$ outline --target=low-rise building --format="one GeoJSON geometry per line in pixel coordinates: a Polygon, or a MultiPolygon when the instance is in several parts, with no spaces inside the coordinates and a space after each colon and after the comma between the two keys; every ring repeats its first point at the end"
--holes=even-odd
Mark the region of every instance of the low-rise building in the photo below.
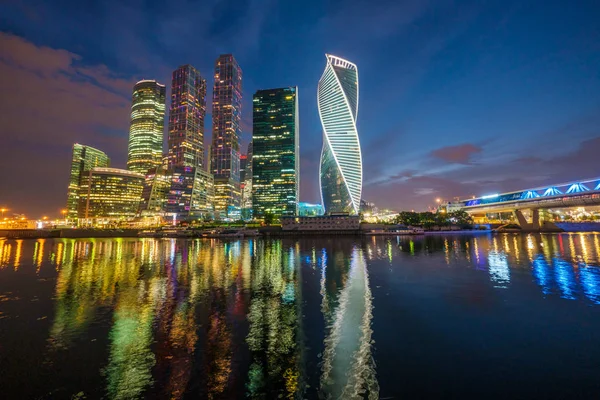
{"type": "Polygon", "coordinates": [[[97,167],[83,173],[79,187],[79,199],[78,216],[80,225],[102,225],[130,219],[136,216],[140,202],[145,178],[143,174],[121,169],[97,167]]]}
{"type": "Polygon", "coordinates": [[[214,218],[214,209],[213,205],[215,194],[213,175],[200,168],[175,166],[171,170],[171,177],[170,188],[167,194],[166,212],[170,215],[174,215],[177,220],[185,220],[201,218],[214,218]]]}
{"type": "Polygon", "coordinates": [[[358,231],[360,228],[360,217],[356,215],[351,215],[344,213],[333,213],[329,215],[304,217],[305,216],[298,216],[294,217],[288,216],[281,217],[282,230],[287,231],[358,231]]]}

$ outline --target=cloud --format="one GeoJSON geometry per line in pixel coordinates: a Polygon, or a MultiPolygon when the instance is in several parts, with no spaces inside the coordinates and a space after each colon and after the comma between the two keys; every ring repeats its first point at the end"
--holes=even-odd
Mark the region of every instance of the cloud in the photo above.
{"type": "Polygon", "coordinates": [[[47,192],[39,191],[49,184],[66,187],[69,170],[71,144],[78,142],[98,147],[119,163],[124,161],[127,147],[131,90],[136,80],[119,76],[104,65],[86,65],[81,56],[66,50],[40,46],[15,35],[0,33],[0,71],[4,95],[0,97],[0,108],[3,118],[0,135],[3,141],[0,151],[0,157],[5,165],[12,165],[21,174],[2,174],[1,186],[20,189],[7,191],[0,201],[13,205],[22,204],[30,210],[51,210],[63,207],[64,193],[54,188],[47,192]],[[29,204],[23,204],[23,199],[28,199],[29,204]]]}
{"type": "Polygon", "coordinates": [[[431,156],[446,162],[448,163],[465,164],[471,164],[473,156],[482,152],[482,147],[471,144],[460,144],[462,145],[449,146],[437,149],[431,152],[431,156]]]}

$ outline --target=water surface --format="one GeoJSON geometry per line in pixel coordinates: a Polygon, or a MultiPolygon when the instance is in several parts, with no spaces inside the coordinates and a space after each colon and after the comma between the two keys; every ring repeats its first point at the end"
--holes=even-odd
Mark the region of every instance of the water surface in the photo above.
{"type": "Polygon", "coordinates": [[[0,240],[0,384],[3,399],[105,398],[109,399],[154,398],[344,398],[598,398],[600,384],[600,234],[500,235],[479,234],[396,238],[325,238],[236,240],[116,239],[70,239],[0,240]]]}

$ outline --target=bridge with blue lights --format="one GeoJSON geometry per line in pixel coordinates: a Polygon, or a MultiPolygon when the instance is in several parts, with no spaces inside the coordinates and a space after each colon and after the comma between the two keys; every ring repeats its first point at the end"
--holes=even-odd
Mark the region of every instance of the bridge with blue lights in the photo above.
{"type": "Polygon", "coordinates": [[[514,212],[520,225],[525,226],[533,224],[532,229],[536,230],[540,228],[538,211],[542,209],[591,206],[600,206],[600,178],[596,178],[578,181],[499,194],[492,194],[476,198],[461,200],[448,204],[448,209],[460,209],[472,214],[481,214],[507,212],[514,212]],[[523,217],[521,210],[531,209],[533,222],[529,224],[523,217]]]}

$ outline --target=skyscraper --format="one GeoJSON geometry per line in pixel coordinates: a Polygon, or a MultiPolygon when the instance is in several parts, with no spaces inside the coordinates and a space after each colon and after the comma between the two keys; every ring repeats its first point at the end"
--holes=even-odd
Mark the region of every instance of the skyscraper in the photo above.
{"type": "Polygon", "coordinates": [[[253,214],[255,218],[263,218],[267,212],[276,216],[297,215],[298,210],[299,180],[299,132],[298,109],[298,87],[287,87],[274,89],[260,90],[255,93],[253,99],[252,178],[252,200],[253,214]]]}
{"type": "Polygon", "coordinates": [[[127,168],[132,171],[145,174],[150,169],[158,167],[162,163],[163,141],[163,134],[165,110],[165,86],[153,80],[143,80],[136,83],[133,89],[129,138],[127,168]]]}
{"type": "Polygon", "coordinates": [[[110,167],[110,159],[105,153],[92,147],[75,143],[73,146],[72,159],[70,173],[70,177],[68,189],[67,210],[67,217],[70,219],[76,219],[78,215],[79,189],[81,178],[84,171],[88,171],[95,167],[110,167]]]}
{"type": "Polygon", "coordinates": [[[178,68],[173,72],[172,77],[171,102],[169,116],[168,148],[169,166],[204,167],[204,126],[206,110],[206,82],[192,65],[185,65],[178,68]]]}
{"type": "Polygon", "coordinates": [[[356,65],[348,61],[332,55],[326,54],[327,63],[323,74],[318,84],[317,98],[319,115],[323,129],[323,145],[320,164],[320,182],[322,202],[326,213],[338,212],[359,213],[362,187],[362,160],[361,151],[356,124],[359,97],[358,74],[356,65]]]}
{"type": "Polygon", "coordinates": [[[242,81],[242,71],[232,54],[220,55],[215,64],[212,119],[213,123],[211,157],[211,171],[214,175],[215,183],[215,208],[217,212],[227,215],[231,207],[240,207],[240,157],[242,81]]]}

